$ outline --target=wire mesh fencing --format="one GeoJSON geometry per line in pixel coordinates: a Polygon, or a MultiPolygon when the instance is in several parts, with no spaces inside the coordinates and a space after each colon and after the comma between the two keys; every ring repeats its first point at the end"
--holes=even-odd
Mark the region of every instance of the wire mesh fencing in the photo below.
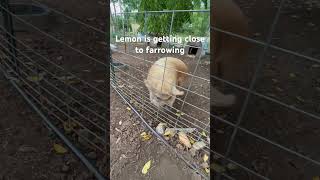
{"type": "MultiPolygon", "coordinates": [[[[56,28],[48,28],[38,27],[36,23],[29,19],[20,11],[28,9],[30,14],[39,12],[39,9],[44,8],[41,12],[45,11],[56,17],[67,19],[72,26],[79,27],[79,36],[90,33],[91,37],[96,37],[105,39],[105,32],[53,8],[48,7],[42,3],[33,0],[31,4],[12,4],[5,0],[0,5],[3,23],[0,27],[0,35],[2,40],[0,44],[1,56],[1,69],[6,76],[29,103],[45,120],[45,124],[57,134],[85,164],[98,179],[103,179],[107,174],[107,164],[106,135],[107,131],[106,122],[107,117],[106,112],[107,108],[106,97],[105,73],[107,69],[105,57],[94,57],[89,51],[85,52],[83,47],[74,45],[75,38],[71,38],[69,34],[78,35],[72,32],[68,34],[68,30],[56,28]],[[14,24],[21,24],[24,30],[16,32],[14,24]]],[[[57,27],[63,27],[59,22],[57,27]]]]}
{"type": "MultiPolygon", "coordinates": [[[[209,48],[205,46],[205,42],[201,44],[192,44],[189,42],[154,42],[153,38],[161,35],[167,37],[174,37],[183,36],[183,32],[187,34],[195,28],[193,27],[181,24],[176,24],[180,18],[185,18],[190,21],[193,16],[202,17],[203,33],[192,33],[196,36],[209,37],[209,10],[168,10],[166,11],[123,12],[112,14],[111,18],[111,41],[115,47],[112,50],[112,61],[110,64],[110,83],[115,92],[119,94],[123,99],[139,116],[154,133],[160,139],[167,145],[195,170],[199,172],[203,177],[208,177],[208,172],[201,166],[202,158],[205,154],[209,157],[210,134],[209,117],[210,92],[209,67],[208,56],[205,55],[209,48]],[[189,68],[188,72],[183,72],[165,65],[159,65],[163,70],[163,75],[167,71],[175,71],[182,74],[187,77],[186,82],[176,86],[179,90],[185,91],[183,96],[177,96],[172,107],[160,108],[151,102],[149,91],[145,84],[150,67],[159,59],[164,58],[166,62],[170,57],[174,57],[183,61],[189,68]],[[177,148],[178,141],[176,133],[183,131],[186,133],[192,144],[202,142],[204,147],[200,150],[193,154],[182,148],[177,148]],[[134,50],[137,48],[182,48],[185,52],[181,54],[177,53],[138,53],[134,50]],[[172,138],[156,131],[156,128],[162,123],[166,124],[166,130],[172,129],[174,133],[172,138]],[[137,38],[142,37],[142,42],[129,42],[120,43],[114,40],[120,37],[133,37],[137,38]],[[153,27],[149,22],[161,22],[158,27],[153,27]],[[151,38],[151,42],[143,40],[145,36],[151,38]],[[179,26],[184,26],[183,31],[178,32],[179,26]],[[161,32],[157,31],[160,27],[161,32]]],[[[160,80],[164,85],[169,80],[164,78],[161,80],[154,77],[155,81],[160,80]]],[[[169,85],[177,85],[173,83],[169,85]]]]}
{"type": "MultiPolygon", "coordinates": [[[[319,139],[319,135],[315,129],[319,129],[319,96],[317,92],[317,78],[320,74],[318,67],[320,62],[317,55],[306,52],[300,53],[308,48],[308,44],[300,50],[293,50],[283,43],[287,39],[279,37],[280,29],[284,29],[286,34],[291,33],[289,28],[281,25],[286,21],[291,22],[289,17],[298,17],[304,12],[313,10],[304,7],[303,2],[292,2],[281,0],[267,3],[270,11],[270,19],[266,19],[269,27],[263,38],[250,36],[246,37],[230,31],[224,27],[211,27],[212,31],[250,44],[251,48],[248,59],[253,59],[252,77],[248,86],[240,85],[215,75],[211,75],[213,82],[221,82],[244,98],[238,111],[233,115],[222,113],[214,109],[211,115],[214,122],[214,148],[211,152],[214,163],[214,179],[310,179],[319,177],[319,155],[313,143],[319,139]],[[293,11],[292,7],[299,7],[299,11],[293,11]]],[[[251,2],[258,7],[260,2],[251,2]]],[[[261,19],[254,23],[262,24],[261,19]]],[[[317,6],[311,6],[316,10],[317,6]]],[[[247,6],[243,5],[242,10],[247,6]]]]}

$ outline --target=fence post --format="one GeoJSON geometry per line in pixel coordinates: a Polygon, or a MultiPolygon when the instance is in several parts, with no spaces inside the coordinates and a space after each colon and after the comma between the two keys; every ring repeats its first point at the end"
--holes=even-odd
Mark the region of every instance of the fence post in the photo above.
{"type": "Polygon", "coordinates": [[[12,12],[9,4],[9,0],[1,0],[1,5],[3,20],[3,24],[5,31],[5,33],[8,43],[7,45],[10,52],[10,55],[9,55],[12,62],[14,62],[15,66],[14,69],[17,74],[19,74],[18,61],[17,63],[16,57],[17,59],[16,42],[16,37],[14,31],[12,17],[12,12]]]}

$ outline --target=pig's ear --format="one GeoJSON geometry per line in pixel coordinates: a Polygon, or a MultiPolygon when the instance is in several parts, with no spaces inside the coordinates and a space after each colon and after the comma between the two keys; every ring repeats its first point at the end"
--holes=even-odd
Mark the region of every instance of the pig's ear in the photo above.
{"type": "Polygon", "coordinates": [[[178,96],[184,95],[184,92],[183,91],[179,91],[176,87],[173,87],[172,92],[173,95],[178,96]]]}

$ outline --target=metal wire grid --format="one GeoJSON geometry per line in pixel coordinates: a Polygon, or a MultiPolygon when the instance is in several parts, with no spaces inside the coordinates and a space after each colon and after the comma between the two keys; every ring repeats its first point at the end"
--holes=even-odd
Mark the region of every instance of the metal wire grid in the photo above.
{"type": "MultiPolygon", "coordinates": [[[[104,90],[91,82],[85,81],[48,58],[45,51],[36,50],[23,41],[18,39],[13,30],[12,23],[12,19],[20,21],[26,25],[31,27],[37,32],[62,45],[103,66],[106,67],[106,63],[92,57],[78,49],[74,48],[68,44],[32,25],[10,11],[8,1],[3,1],[0,6],[5,22],[7,22],[4,27],[0,27],[0,37],[2,41],[0,45],[1,61],[1,69],[17,89],[26,99],[33,108],[44,118],[47,125],[56,132],[87,166],[96,176],[99,179],[105,179],[101,174],[105,172],[102,168],[99,172],[86,157],[81,154],[91,151],[95,151],[99,157],[106,156],[106,140],[105,136],[107,127],[105,126],[106,116],[105,111],[107,108],[104,100],[106,95],[104,90]]],[[[95,28],[56,10],[49,8],[51,10],[97,32],[102,33],[102,31],[95,28]]],[[[42,5],[44,4],[34,1],[42,5]]]]}
{"type": "MultiPolygon", "coordinates": [[[[247,129],[241,126],[244,120],[244,115],[248,109],[248,104],[250,99],[254,96],[260,98],[278,105],[292,111],[300,114],[306,117],[312,118],[316,120],[320,120],[320,118],[317,114],[310,113],[291,105],[285,103],[272,97],[267,96],[255,91],[254,89],[263,64],[265,60],[264,56],[266,55],[267,50],[272,49],[304,59],[311,62],[320,63],[320,60],[312,57],[308,56],[283,48],[276,46],[271,44],[271,41],[283,7],[286,1],[285,0],[281,0],[279,4],[278,8],[267,38],[267,42],[263,42],[259,41],[246,37],[212,26],[211,25],[211,30],[226,34],[231,36],[242,39],[254,44],[262,46],[263,50],[260,54],[258,58],[258,63],[255,69],[256,69],[250,84],[249,88],[246,88],[225,80],[219,77],[212,75],[210,76],[215,80],[227,84],[240,90],[246,92],[246,97],[244,102],[240,113],[237,119],[236,123],[231,122],[215,114],[210,114],[214,121],[216,120],[233,128],[232,134],[230,140],[227,145],[227,150],[223,154],[219,153],[214,150],[211,150],[211,153],[222,159],[222,165],[224,166],[228,163],[232,163],[239,167],[246,172],[253,175],[259,179],[270,180],[270,177],[265,176],[254,170],[242,164],[244,163],[235,161],[230,158],[230,151],[234,148],[234,144],[236,136],[239,136],[239,132],[246,134],[273,146],[287,153],[298,157],[304,160],[317,166],[320,166],[320,162],[317,160],[312,158],[311,155],[306,155],[291,149],[262,136],[247,129]]],[[[215,171],[214,174],[216,179],[236,179],[229,174],[225,172],[215,171]]]]}
{"type": "MultiPolygon", "coordinates": [[[[113,49],[112,61],[110,64],[110,82],[112,87],[129,106],[133,108],[140,118],[145,122],[147,126],[154,129],[159,122],[166,123],[168,127],[181,128],[193,128],[197,129],[193,133],[188,133],[189,137],[195,141],[202,141],[206,143],[206,147],[202,150],[207,154],[210,154],[209,146],[210,142],[209,117],[210,117],[209,106],[210,100],[209,93],[199,93],[197,89],[191,88],[193,84],[197,81],[203,84],[203,88],[210,88],[209,74],[206,78],[198,75],[198,67],[202,58],[195,56],[192,60],[196,63],[192,73],[180,72],[188,76],[189,80],[187,83],[187,87],[177,86],[186,92],[183,98],[177,97],[176,100],[177,107],[173,107],[168,110],[162,110],[153,105],[150,101],[149,93],[144,84],[144,80],[147,76],[149,67],[155,62],[153,58],[144,53],[141,55],[136,54],[127,49],[125,44],[125,49],[113,49]],[[203,104],[195,104],[193,99],[202,99],[203,104]],[[121,64],[127,68],[127,69],[117,66],[114,64],[121,64]],[[193,97],[187,100],[188,96],[193,97]],[[201,115],[199,116],[195,115],[196,113],[201,115]]],[[[123,15],[122,26],[123,32],[118,30],[119,34],[123,34],[124,38],[128,36],[125,28],[129,25],[129,20],[125,19],[126,14],[132,15],[140,14],[144,15],[144,33],[147,34],[147,23],[150,16],[157,16],[160,14],[167,13],[171,14],[170,22],[167,22],[170,26],[168,33],[169,37],[172,33],[172,28],[174,21],[175,14],[180,12],[201,13],[209,16],[209,10],[168,10],[166,11],[157,11],[129,12],[115,13],[111,19],[113,22],[117,14],[123,15]]],[[[152,130],[164,143],[170,146],[173,151],[195,170],[204,177],[209,178],[206,174],[200,171],[199,165],[181,156],[181,152],[179,152],[174,149],[175,145],[173,141],[166,141],[163,137],[158,135],[154,130],[152,130]]],[[[204,51],[203,47],[195,46],[189,46],[203,51],[204,51]]],[[[165,71],[171,67],[163,66],[165,71]]],[[[170,43],[173,45],[182,45],[177,43],[170,43]]],[[[144,43],[144,47],[146,47],[148,43],[144,43]]],[[[162,80],[162,86],[164,81],[162,80]]]]}

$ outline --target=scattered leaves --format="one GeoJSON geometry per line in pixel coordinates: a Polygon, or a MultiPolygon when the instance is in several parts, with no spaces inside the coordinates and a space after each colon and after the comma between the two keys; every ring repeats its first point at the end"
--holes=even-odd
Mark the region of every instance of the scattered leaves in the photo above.
{"type": "Polygon", "coordinates": [[[203,168],[209,168],[209,164],[206,162],[204,162],[199,165],[203,168]]]}
{"type": "Polygon", "coordinates": [[[203,148],[207,145],[202,141],[198,141],[200,142],[195,142],[192,147],[196,150],[204,149],[203,148]]]}
{"type": "Polygon", "coordinates": [[[320,180],[320,176],[315,176],[311,179],[314,180],[320,180]]]}
{"type": "Polygon", "coordinates": [[[211,166],[213,169],[215,171],[219,173],[222,173],[226,171],[226,169],[222,166],[218,164],[214,163],[212,163],[211,166]]]}
{"type": "Polygon", "coordinates": [[[64,154],[68,152],[67,149],[62,146],[63,145],[57,144],[53,144],[54,151],[58,154],[64,154]]]}
{"type": "Polygon", "coordinates": [[[207,154],[204,154],[203,156],[203,160],[204,162],[208,161],[209,157],[207,154]]]}
{"type": "Polygon", "coordinates": [[[203,131],[201,133],[202,136],[207,137],[206,133],[203,131]]]}
{"type": "Polygon", "coordinates": [[[176,116],[180,117],[186,113],[180,112],[182,111],[178,111],[174,114],[176,114],[176,116]]]}
{"type": "Polygon", "coordinates": [[[28,75],[27,80],[34,82],[38,82],[42,80],[43,78],[44,77],[39,74],[39,77],[38,75],[34,76],[29,76],[28,75]]]}
{"type": "Polygon", "coordinates": [[[238,168],[235,164],[229,163],[228,165],[227,163],[227,168],[230,170],[234,170],[238,168]]]}
{"type": "Polygon", "coordinates": [[[143,141],[145,141],[150,140],[152,136],[151,135],[151,134],[144,132],[139,135],[141,136],[143,141]]]}
{"type": "Polygon", "coordinates": [[[143,174],[147,174],[149,169],[150,169],[151,165],[151,160],[150,160],[143,166],[142,173],[143,174]]]}
{"type": "Polygon", "coordinates": [[[192,146],[195,142],[196,141],[192,138],[190,138],[190,142],[192,146]]]}
{"type": "Polygon", "coordinates": [[[295,78],[297,76],[293,73],[291,73],[288,75],[292,78],[295,78]]]}
{"type": "Polygon", "coordinates": [[[159,123],[157,127],[156,128],[156,132],[160,134],[161,135],[165,134],[164,133],[166,124],[164,123],[159,123]]]}
{"type": "Polygon", "coordinates": [[[179,139],[179,141],[188,148],[192,148],[190,147],[192,146],[189,139],[186,134],[187,133],[181,132],[178,133],[179,139]]]}
{"type": "Polygon", "coordinates": [[[173,128],[167,128],[164,133],[164,136],[170,137],[169,138],[174,136],[176,134],[176,130],[173,128]]]}
{"type": "Polygon", "coordinates": [[[206,168],[204,169],[207,174],[211,173],[210,172],[210,169],[208,168],[206,168]]]}
{"type": "Polygon", "coordinates": [[[73,128],[71,128],[73,127],[69,125],[69,122],[63,122],[63,127],[65,132],[67,133],[71,133],[73,128]]]}

